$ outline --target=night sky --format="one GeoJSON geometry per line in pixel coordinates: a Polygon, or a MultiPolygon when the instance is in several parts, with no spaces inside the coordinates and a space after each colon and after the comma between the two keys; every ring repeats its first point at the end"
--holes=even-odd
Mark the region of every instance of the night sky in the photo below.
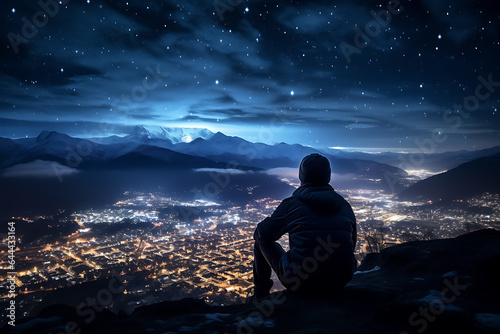
{"type": "Polygon", "coordinates": [[[473,150],[500,145],[500,13],[495,1],[429,0],[394,3],[366,1],[262,1],[220,0],[159,1],[64,0],[56,7],[48,0],[44,10],[37,0],[9,1],[1,3],[0,136],[14,138],[36,136],[41,130],[55,130],[79,137],[129,134],[135,125],[201,127],[254,141],[299,143],[304,145],[355,148],[366,150],[412,151],[418,149],[419,144],[433,142],[437,151],[466,149],[473,150]]]}

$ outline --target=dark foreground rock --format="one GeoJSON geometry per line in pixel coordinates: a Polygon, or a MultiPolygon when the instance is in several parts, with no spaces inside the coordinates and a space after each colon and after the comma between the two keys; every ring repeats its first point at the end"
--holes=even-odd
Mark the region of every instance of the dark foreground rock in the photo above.
{"type": "Polygon", "coordinates": [[[108,311],[94,312],[95,318],[90,321],[88,314],[82,317],[72,308],[60,305],[53,306],[42,311],[37,318],[25,319],[11,333],[244,333],[482,333],[500,333],[500,231],[483,230],[451,239],[412,242],[388,248],[377,254],[372,254],[366,257],[353,279],[344,290],[332,296],[301,296],[287,292],[277,292],[262,301],[240,305],[215,307],[193,299],[162,303],[138,308],[130,315],[113,313],[108,311]]]}

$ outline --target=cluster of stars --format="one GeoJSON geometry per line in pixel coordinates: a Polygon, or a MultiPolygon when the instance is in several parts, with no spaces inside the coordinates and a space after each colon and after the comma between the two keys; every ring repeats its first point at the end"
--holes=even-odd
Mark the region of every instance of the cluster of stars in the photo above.
{"type": "MultiPolygon", "coordinates": [[[[488,12],[478,10],[470,28],[451,4],[441,18],[423,3],[412,3],[383,29],[360,54],[353,54],[352,63],[347,64],[339,44],[344,41],[352,41],[358,27],[362,27],[373,18],[367,8],[377,12],[385,7],[380,4],[360,9],[358,4],[349,3],[326,5],[294,2],[283,4],[258,3],[224,13],[225,21],[220,21],[217,15],[203,15],[203,10],[189,1],[173,3],[166,1],[154,6],[132,1],[119,8],[85,0],[90,6],[70,2],[66,7],[67,15],[50,20],[50,27],[40,29],[40,35],[30,40],[28,57],[25,64],[34,64],[31,72],[19,70],[22,83],[29,84],[32,90],[39,86],[49,90],[59,85],[73,92],[74,105],[100,109],[91,103],[109,110],[111,102],[130,92],[144,77],[144,68],[159,64],[172,74],[159,88],[148,93],[148,98],[133,106],[152,119],[174,120],[173,110],[194,120],[209,121],[213,119],[229,122],[244,118],[228,116],[237,110],[248,119],[261,122],[259,114],[252,114],[252,110],[271,109],[281,102],[295,112],[295,118],[304,124],[325,126],[344,116],[345,110],[353,110],[351,131],[362,131],[365,118],[373,118],[369,128],[396,127],[390,119],[432,119],[448,102],[443,100],[459,100],[463,94],[468,94],[476,79],[491,62],[486,55],[488,48],[500,46],[500,42],[491,37],[495,19],[480,20],[488,12]],[[208,112],[195,110],[201,105],[207,105],[206,101],[217,101],[206,109],[231,110],[221,117],[207,116],[208,112]],[[77,95],[82,91],[94,93],[92,98],[77,95]],[[72,26],[73,21],[83,22],[77,26],[72,26]],[[106,87],[104,95],[99,87],[106,87]],[[66,29],[57,29],[64,24],[66,29]],[[463,31],[463,40],[459,35],[463,31]]],[[[11,23],[21,25],[22,8],[11,8],[11,23]]],[[[400,128],[438,126],[430,123],[414,124],[410,121],[400,128]]],[[[467,121],[474,122],[478,116],[472,116],[467,121]]],[[[496,113],[488,109],[490,119],[496,113]]]]}

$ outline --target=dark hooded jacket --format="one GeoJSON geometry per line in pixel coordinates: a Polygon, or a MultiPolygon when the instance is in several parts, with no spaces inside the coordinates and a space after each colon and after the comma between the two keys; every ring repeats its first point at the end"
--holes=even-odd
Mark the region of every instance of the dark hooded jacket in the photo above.
{"type": "Polygon", "coordinates": [[[289,234],[290,250],[283,255],[280,262],[282,270],[278,275],[282,283],[289,288],[293,285],[297,285],[297,278],[300,279],[300,288],[314,287],[321,288],[332,286],[342,287],[349,282],[356,267],[354,252],[357,237],[355,216],[349,203],[329,185],[304,185],[295,190],[292,196],[282,201],[273,214],[257,225],[254,238],[263,241],[277,241],[285,232],[289,234]]]}

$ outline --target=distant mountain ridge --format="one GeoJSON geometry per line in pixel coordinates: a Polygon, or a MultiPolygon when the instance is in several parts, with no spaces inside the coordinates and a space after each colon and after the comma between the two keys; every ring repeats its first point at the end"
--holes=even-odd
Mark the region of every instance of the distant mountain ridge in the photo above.
{"type": "Polygon", "coordinates": [[[491,193],[500,194],[500,179],[499,175],[500,167],[500,153],[486,157],[482,157],[460,165],[444,173],[439,174],[418,182],[398,194],[398,198],[405,200],[411,200],[415,201],[419,200],[446,201],[460,199],[465,199],[488,192],[491,193]]]}
{"type": "Polygon", "coordinates": [[[449,170],[472,160],[500,153],[500,145],[488,148],[474,151],[463,150],[438,153],[425,153],[421,152],[403,153],[388,152],[372,153],[353,151],[346,151],[328,148],[322,151],[336,156],[370,160],[395,166],[405,169],[409,167],[414,170],[422,169],[426,169],[433,172],[441,172],[449,170]],[[418,161],[417,165],[411,161],[418,161]]]}
{"type": "Polygon", "coordinates": [[[80,139],[56,132],[42,131],[38,137],[25,139],[2,139],[0,149],[0,169],[37,160],[51,161],[77,168],[120,166],[127,168],[134,166],[184,166],[188,168],[215,167],[241,167],[245,169],[265,169],[279,167],[289,167],[296,168],[305,155],[319,152],[327,156],[332,164],[332,171],[337,174],[353,174],[353,179],[373,180],[369,182],[381,183],[387,173],[401,175],[403,180],[406,173],[399,168],[369,160],[348,158],[328,154],[317,149],[296,144],[292,145],[284,143],[272,145],[261,143],[253,143],[238,137],[226,135],[220,132],[214,133],[206,129],[187,129],[161,128],[158,132],[153,132],[142,126],[136,126],[129,135],[122,137],[114,136],[103,138],[80,139]]]}
{"type": "MultiPolygon", "coordinates": [[[[335,186],[381,189],[399,193],[400,198],[410,198],[415,200],[425,198],[437,199],[445,197],[456,198],[465,196],[466,189],[475,189],[473,193],[497,187],[495,181],[489,181],[495,176],[492,168],[488,168],[489,164],[497,166],[495,159],[483,160],[486,166],[475,168],[486,171],[476,177],[470,178],[474,171],[462,167],[460,173],[453,172],[444,176],[437,176],[418,183],[405,190],[412,183],[406,179],[407,173],[399,168],[381,161],[403,160],[409,157],[388,152],[378,155],[365,153],[316,148],[295,144],[279,143],[272,145],[251,142],[236,136],[229,136],[220,132],[214,133],[207,129],[199,128],[179,128],[159,127],[152,129],[140,125],[135,127],[129,135],[98,138],[80,139],[56,132],[43,131],[35,138],[9,139],[0,137],[0,170],[20,164],[24,164],[39,160],[53,162],[72,168],[83,169],[109,168],[113,169],[156,168],[241,168],[247,170],[267,169],[281,167],[297,168],[302,158],[310,153],[320,153],[328,157],[332,165],[332,172],[341,175],[350,175],[344,181],[334,180],[335,186]],[[464,179],[465,184],[470,180],[482,179],[466,187],[457,188],[457,177],[464,179]],[[397,184],[390,184],[392,180],[398,180],[397,184]]],[[[474,152],[460,151],[424,155],[426,161],[436,163],[435,169],[443,168],[443,162],[449,166],[479,158],[492,153],[500,155],[500,146],[474,152]]]]}
{"type": "MultiPolygon", "coordinates": [[[[293,177],[297,177],[296,169],[304,155],[320,151],[310,147],[282,143],[271,145],[250,142],[238,137],[227,136],[219,132],[215,134],[200,130],[197,138],[189,142],[179,142],[185,132],[175,132],[177,140],[167,138],[165,133],[154,135],[146,128],[136,127],[131,134],[123,137],[115,136],[94,140],[76,138],[53,131],[43,131],[35,138],[9,139],[0,137],[0,200],[4,205],[0,217],[7,217],[32,214],[33,212],[48,213],[61,209],[70,210],[103,207],[119,200],[125,191],[161,192],[188,199],[201,189],[202,195],[221,201],[229,201],[239,205],[264,198],[285,198],[294,190],[289,176],[266,171],[270,168],[285,167],[293,169],[293,177]],[[228,183],[220,173],[236,168],[242,172],[238,175],[232,174],[228,183]]],[[[350,189],[357,188],[387,191],[402,190],[405,185],[404,171],[392,166],[368,160],[331,156],[324,154],[331,160],[334,176],[331,184],[338,189],[350,189]],[[387,174],[403,175],[398,180],[403,181],[393,186],[384,181],[387,174]]],[[[292,171],[284,170],[290,176],[292,171]]]]}
{"type": "MultiPolygon", "coordinates": [[[[369,161],[397,168],[386,172],[405,176],[401,169],[426,169],[430,171],[439,172],[451,169],[461,164],[475,159],[500,153],[500,146],[474,151],[455,151],[425,154],[421,153],[405,153],[383,152],[377,154],[328,148],[314,148],[297,144],[280,143],[272,145],[261,143],[254,143],[235,136],[228,136],[220,132],[216,133],[204,128],[146,127],[138,124],[127,136],[121,136],[97,137],[77,140],[85,140],[93,144],[83,144],[87,147],[94,144],[103,145],[115,145],[110,147],[113,154],[118,155],[121,151],[126,152],[134,147],[146,145],[169,149],[180,153],[202,157],[217,161],[225,162],[235,160],[260,168],[286,167],[296,167],[303,156],[315,152],[319,152],[329,157],[331,161],[340,161],[339,166],[348,161],[369,161]],[[413,166],[410,162],[413,154],[424,157],[418,160],[421,164],[413,166]]],[[[7,167],[19,151],[30,147],[34,147],[45,139],[51,138],[55,139],[59,135],[64,135],[56,132],[42,131],[38,137],[16,139],[0,138],[0,169],[7,167]]],[[[110,156],[111,152],[104,152],[104,156],[110,156]]],[[[343,173],[344,168],[340,167],[338,173],[343,173]]]]}

